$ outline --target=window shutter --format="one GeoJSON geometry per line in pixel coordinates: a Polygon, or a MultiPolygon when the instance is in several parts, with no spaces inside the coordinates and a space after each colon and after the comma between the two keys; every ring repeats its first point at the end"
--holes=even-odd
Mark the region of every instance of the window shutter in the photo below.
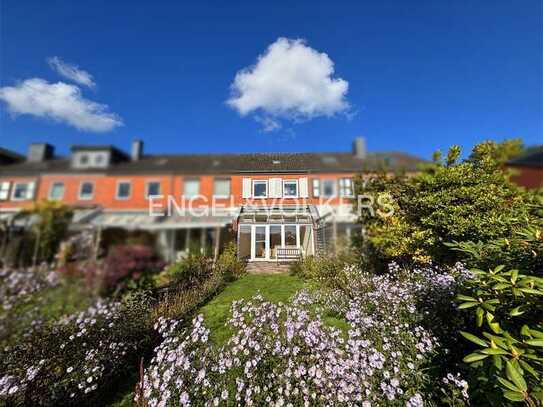
{"type": "Polygon", "coordinates": [[[299,181],[299,196],[302,198],[308,198],[308,179],[306,178],[300,178],[299,181]]]}
{"type": "Polygon", "coordinates": [[[252,194],[252,183],[250,178],[243,178],[242,183],[242,198],[247,199],[251,198],[252,194]]]}
{"type": "Polygon", "coordinates": [[[30,182],[28,185],[27,194],[26,199],[30,199],[29,200],[34,198],[35,186],[36,183],[34,182],[30,182]]]}
{"type": "Polygon", "coordinates": [[[282,179],[280,178],[271,178],[269,181],[269,197],[272,198],[281,198],[282,196],[282,179]]]}
{"type": "Polygon", "coordinates": [[[313,197],[320,197],[320,179],[314,179],[312,180],[313,188],[313,197]]]}
{"type": "Polygon", "coordinates": [[[9,194],[10,186],[11,182],[7,181],[9,182],[4,182],[0,183],[0,200],[6,200],[9,198],[9,194]]]}

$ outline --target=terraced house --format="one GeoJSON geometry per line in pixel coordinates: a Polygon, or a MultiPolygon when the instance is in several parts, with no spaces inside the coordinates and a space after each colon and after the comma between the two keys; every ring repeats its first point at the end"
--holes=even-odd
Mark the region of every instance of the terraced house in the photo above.
{"type": "Polygon", "coordinates": [[[53,146],[45,143],[31,144],[26,158],[5,150],[0,151],[0,216],[5,225],[16,226],[23,221],[15,219],[17,212],[37,200],[59,200],[74,208],[72,230],[89,229],[102,239],[113,230],[130,233],[145,233],[153,237],[155,245],[166,260],[172,260],[193,248],[210,248],[217,253],[226,242],[236,240],[239,257],[253,262],[287,260],[316,253],[333,245],[342,234],[349,234],[355,227],[356,218],[352,211],[354,194],[353,177],[361,173],[369,174],[383,167],[413,171],[421,160],[403,153],[367,153],[364,138],[354,139],[352,151],[331,153],[280,153],[181,155],[149,155],[144,153],[142,140],[133,141],[130,154],[110,145],[74,145],[68,157],[56,157],[53,146]]]}

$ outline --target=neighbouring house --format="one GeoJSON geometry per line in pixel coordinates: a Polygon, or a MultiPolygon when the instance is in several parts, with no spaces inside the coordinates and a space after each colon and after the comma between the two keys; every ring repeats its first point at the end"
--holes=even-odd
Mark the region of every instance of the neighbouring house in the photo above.
{"type": "Polygon", "coordinates": [[[508,167],[514,171],[511,178],[517,184],[530,189],[536,189],[543,188],[543,146],[534,151],[511,160],[507,164],[508,167]]]}
{"type": "Polygon", "coordinates": [[[31,143],[26,159],[0,165],[0,218],[8,222],[23,208],[38,200],[59,200],[74,208],[72,230],[88,229],[94,231],[97,239],[105,239],[109,230],[120,230],[126,233],[145,233],[154,236],[156,246],[166,260],[173,260],[194,247],[210,247],[217,254],[222,246],[231,239],[237,242],[239,257],[250,261],[272,261],[317,253],[333,246],[340,235],[347,235],[354,231],[356,218],[352,211],[354,194],[353,177],[358,174],[368,174],[384,168],[413,172],[422,160],[404,153],[368,153],[363,138],[356,138],[351,152],[321,153],[289,153],[154,155],[143,154],[143,141],[133,141],[130,155],[111,145],[74,145],[68,157],[56,157],[52,146],[45,143],[31,143]]]}

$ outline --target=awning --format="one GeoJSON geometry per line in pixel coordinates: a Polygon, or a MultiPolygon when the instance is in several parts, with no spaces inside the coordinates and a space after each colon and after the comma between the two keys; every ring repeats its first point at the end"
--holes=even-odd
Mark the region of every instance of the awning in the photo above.
{"type": "Polygon", "coordinates": [[[267,207],[247,206],[242,208],[239,218],[239,223],[298,223],[305,224],[314,222],[311,210],[309,206],[305,205],[301,206],[296,206],[267,207]]]}
{"type": "Polygon", "coordinates": [[[110,228],[122,228],[132,230],[152,230],[175,229],[208,228],[222,227],[232,223],[234,217],[230,215],[214,216],[152,216],[147,212],[104,212],[90,220],[89,224],[95,227],[110,228]]]}
{"type": "Polygon", "coordinates": [[[208,228],[223,227],[232,223],[235,218],[231,216],[167,216],[158,218],[160,222],[154,225],[153,228],[160,229],[180,229],[203,228],[208,228]]]}
{"type": "Polygon", "coordinates": [[[157,217],[150,216],[147,212],[128,212],[124,213],[116,212],[103,212],[98,215],[89,221],[89,224],[97,227],[108,228],[121,228],[133,230],[142,229],[147,229],[157,221],[157,217]]]}

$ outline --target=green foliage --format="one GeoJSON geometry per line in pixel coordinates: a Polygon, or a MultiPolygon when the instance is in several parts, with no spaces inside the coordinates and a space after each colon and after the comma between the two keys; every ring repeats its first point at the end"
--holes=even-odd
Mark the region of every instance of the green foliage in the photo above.
{"type": "Polygon", "coordinates": [[[475,146],[469,158],[472,161],[480,161],[488,159],[501,165],[514,158],[517,157],[525,152],[524,144],[521,139],[510,139],[499,143],[489,140],[475,146]]]}
{"type": "Polygon", "coordinates": [[[158,285],[172,284],[185,287],[189,287],[197,285],[209,277],[213,272],[213,261],[208,257],[198,253],[189,253],[188,256],[181,260],[166,267],[161,273],[156,276],[155,280],[158,285]]]}
{"type": "Polygon", "coordinates": [[[34,244],[37,244],[37,250],[35,258],[35,262],[44,261],[48,262],[52,261],[58,249],[60,243],[65,237],[73,213],[71,209],[59,201],[41,201],[36,203],[29,209],[21,212],[20,216],[33,216],[36,220],[32,227],[32,231],[34,240],[34,244]]]}
{"type": "Polygon", "coordinates": [[[527,246],[526,240],[515,241],[513,237],[520,237],[524,232],[541,226],[541,219],[537,211],[537,200],[534,194],[524,191],[509,181],[507,173],[502,170],[501,161],[511,147],[488,142],[475,147],[471,158],[458,164],[459,148],[454,146],[449,153],[446,163],[438,162],[426,166],[422,172],[411,177],[381,174],[369,183],[357,183],[357,193],[374,197],[374,202],[388,198],[394,210],[391,216],[362,209],[362,215],[359,220],[366,233],[366,242],[374,255],[386,263],[392,260],[427,262],[432,261],[448,264],[468,258],[472,266],[483,267],[500,262],[532,267],[541,259],[541,246],[527,246]],[[477,256],[466,254],[475,249],[469,242],[482,247],[477,256]],[[457,250],[451,251],[447,243],[454,244],[457,250]]]}
{"type": "Polygon", "coordinates": [[[238,259],[237,252],[237,247],[235,243],[231,242],[226,246],[221,254],[218,259],[215,267],[217,272],[222,275],[228,280],[233,280],[238,278],[245,274],[246,268],[246,263],[238,259]]]}
{"type": "Polygon", "coordinates": [[[461,331],[462,336],[479,347],[464,358],[464,362],[469,364],[477,371],[475,375],[479,380],[478,390],[485,392],[491,392],[494,386],[498,386],[502,391],[504,398],[513,401],[522,401],[531,406],[541,405],[543,399],[543,278],[530,274],[524,274],[515,269],[508,270],[502,265],[488,271],[477,269],[472,270],[477,277],[467,282],[468,293],[458,296],[459,309],[469,309],[473,315],[477,329],[476,333],[461,331]]]}

